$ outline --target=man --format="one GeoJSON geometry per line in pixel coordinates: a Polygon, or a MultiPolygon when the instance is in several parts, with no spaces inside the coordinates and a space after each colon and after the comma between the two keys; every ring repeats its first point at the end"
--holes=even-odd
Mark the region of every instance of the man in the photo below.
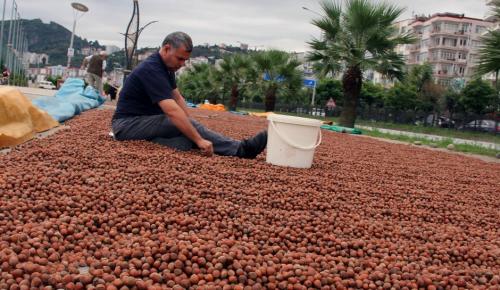
{"type": "Polygon", "coordinates": [[[184,99],[176,85],[175,72],[182,67],[189,58],[193,47],[191,39],[188,35],[182,32],[175,32],[168,35],[163,42],[161,49],[137,66],[127,78],[121,90],[116,110],[112,122],[112,127],[114,135],[117,140],[149,140],[181,150],[189,150],[193,148],[198,148],[208,156],[214,154],[244,158],[254,158],[265,149],[267,142],[267,131],[263,131],[252,138],[241,141],[231,139],[206,128],[199,123],[191,119],[184,99]]]}
{"type": "Polygon", "coordinates": [[[101,51],[99,55],[95,55],[84,58],[82,65],[82,69],[87,69],[87,73],[85,77],[85,81],[91,86],[98,90],[101,95],[103,92],[103,86],[102,79],[104,68],[104,63],[107,58],[107,54],[105,51],[101,51]]]}

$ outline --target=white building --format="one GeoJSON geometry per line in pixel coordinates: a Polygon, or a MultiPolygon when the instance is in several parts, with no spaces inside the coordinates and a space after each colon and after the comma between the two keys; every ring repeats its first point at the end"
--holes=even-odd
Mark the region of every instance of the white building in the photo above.
{"type": "Polygon", "coordinates": [[[407,64],[410,65],[422,64],[427,62],[431,64],[436,81],[440,84],[445,85],[449,85],[454,78],[469,80],[473,77],[478,63],[479,56],[478,51],[481,44],[481,35],[495,25],[492,21],[466,17],[462,14],[444,13],[439,13],[428,17],[417,17],[410,22],[405,26],[400,27],[400,33],[404,30],[409,31],[417,37],[417,43],[401,47],[403,53],[407,58],[407,64]]]}
{"type": "Polygon", "coordinates": [[[23,62],[28,64],[31,65],[35,65],[44,66],[48,64],[49,62],[49,57],[47,54],[43,54],[33,53],[28,52],[23,54],[23,62]]]}
{"type": "Polygon", "coordinates": [[[120,48],[118,46],[114,45],[107,45],[105,46],[106,52],[109,56],[110,55],[113,53],[120,51],[120,48]]]}

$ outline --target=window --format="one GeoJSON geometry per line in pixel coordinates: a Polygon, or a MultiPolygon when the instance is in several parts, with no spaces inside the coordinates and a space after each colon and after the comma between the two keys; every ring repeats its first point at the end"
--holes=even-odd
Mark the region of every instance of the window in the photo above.
{"type": "Polygon", "coordinates": [[[439,38],[434,38],[434,39],[433,42],[434,40],[434,45],[438,46],[439,44],[440,46],[440,38],[438,37],[439,38]]]}
{"type": "Polygon", "coordinates": [[[453,32],[451,33],[457,32],[459,27],[458,23],[452,22],[445,22],[444,27],[444,31],[449,32],[453,32]]]}
{"type": "Polygon", "coordinates": [[[428,54],[426,53],[421,53],[419,56],[420,61],[425,62],[427,61],[428,54]]]}
{"type": "Polygon", "coordinates": [[[432,56],[431,54],[432,60],[439,60],[439,51],[434,51],[436,50],[432,51],[432,56]]]}
{"type": "Polygon", "coordinates": [[[462,30],[464,32],[470,32],[470,31],[472,24],[470,23],[462,23],[461,31],[462,30]]]}
{"type": "Polygon", "coordinates": [[[445,50],[441,52],[441,58],[447,60],[455,60],[455,52],[449,51],[448,51],[445,50]]]}
{"type": "Polygon", "coordinates": [[[434,23],[432,27],[433,27],[432,30],[433,32],[437,32],[441,31],[441,23],[439,22],[435,23],[434,23]]]}
{"type": "Polygon", "coordinates": [[[447,75],[445,74],[449,74],[451,73],[453,69],[453,65],[449,64],[442,64],[441,67],[441,73],[447,75]]]}
{"type": "Polygon", "coordinates": [[[457,46],[457,39],[449,38],[443,38],[442,44],[446,46],[450,46],[455,47],[457,46]]]}
{"type": "Polygon", "coordinates": [[[477,25],[475,31],[476,33],[481,34],[486,31],[486,27],[484,26],[477,25]]]}
{"type": "Polygon", "coordinates": [[[467,39],[460,39],[459,41],[459,45],[462,46],[467,46],[467,39]]]}
{"type": "Polygon", "coordinates": [[[466,60],[467,58],[467,53],[465,52],[459,52],[458,55],[458,59],[466,60]]]}

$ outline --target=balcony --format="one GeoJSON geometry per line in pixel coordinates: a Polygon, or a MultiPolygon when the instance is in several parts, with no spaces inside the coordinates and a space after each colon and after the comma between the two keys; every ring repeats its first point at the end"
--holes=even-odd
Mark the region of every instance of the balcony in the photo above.
{"type": "Polygon", "coordinates": [[[410,47],[409,50],[411,52],[413,52],[420,51],[421,47],[420,45],[414,45],[410,47]]]}
{"type": "Polygon", "coordinates": [[[447,49],[452,50],[469,51],[470,49],[470,48],[466,46],[455,46],[440,44],[429,44],[429,50],[434,49],[447,49]]]}
{"type": "Polygon", "coordinates": [[[468,34],[467,32],[463,30],[455,31],[436,30],[435,30],[431,30],[431,35],[435,35],[439,34],[444,35],[449,35],[453,36],[464,35],[468,34]]]}

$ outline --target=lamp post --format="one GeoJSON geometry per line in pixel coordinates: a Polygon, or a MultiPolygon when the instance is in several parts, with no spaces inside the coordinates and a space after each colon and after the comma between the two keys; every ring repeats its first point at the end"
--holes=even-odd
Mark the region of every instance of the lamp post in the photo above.
{"type": "Polygon", "coordinates": [[[67,55],[68,57],[67,68],[69,68],[71,63],[71,59],[74,55],[74,51],[73,47],[74,37],[76,25],[77,20],[82,16],[84,15],[82,14],[89,11],[88,7],[80,3],[74,2],[70,4],[74,10],[74,19],[72,32],[70,44],[67,55]],[[80,16],[78,16],[78,12],[82,12],[80,16]]]}

